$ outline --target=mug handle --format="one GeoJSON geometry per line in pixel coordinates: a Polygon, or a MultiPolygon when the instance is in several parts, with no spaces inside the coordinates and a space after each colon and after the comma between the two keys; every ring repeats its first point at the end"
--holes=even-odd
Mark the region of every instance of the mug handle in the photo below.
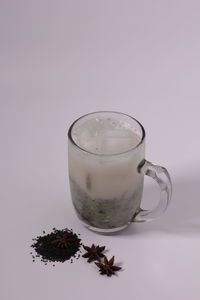
{"type": "Polygon", "coordinates": [[[143,222],[150,221],[160,216],[167,208],[170,202],[172,194],[172,185],[169,173],[168,172],[165,168],[157,165],[155,165],[150,162],[146,160],[143,160],[138,167],[139,172],[152,178],[157,182],[160,188],[160,199],[158,204],[154,209],[150,210],[145,210],[141,208],[137,211],[133,218],[132,222],[143,222]]]}

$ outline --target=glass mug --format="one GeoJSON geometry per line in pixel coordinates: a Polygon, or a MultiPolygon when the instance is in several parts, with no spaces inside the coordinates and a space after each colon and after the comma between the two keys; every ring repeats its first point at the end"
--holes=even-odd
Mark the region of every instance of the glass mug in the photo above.
{"type": "Polygon", "coordinates": [[[160,166],[154,165],[145,159],[145,131],[142,125],[137,120],[130,116],[119,112],[103,111],[86,114],[74,122],[69,129],[68,134],[68,155],[69,177],[72,201],[76,212],[82,223],[88,228],[94,231],[102,233],[109,233],[116,232],[125,228],[133,222],[142,222],[151,220],[157,217],[166,210],[170,201],[172,192],[172,186],[169,174],[167,170],[160,166]],[[160,200],[157,206],[151,210],[145,210],[141,208],[141,204],[143,189],[144,175],[152,177],[158,184],[160,188],[160,200]]]}

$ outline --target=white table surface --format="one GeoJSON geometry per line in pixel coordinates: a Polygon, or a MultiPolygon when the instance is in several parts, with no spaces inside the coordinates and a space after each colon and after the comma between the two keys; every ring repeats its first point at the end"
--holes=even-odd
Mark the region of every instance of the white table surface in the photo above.
{"type": "MultiPolygon", "coordinates": [[[[0,262],[0,300],[62,299],[91,299],[184,300],[200,300],[200,294],[200,150],[200,54],[200,1],[186,1],[87,1],[2,0],[0,4],[0,178],[1,185],[0,192],[1,205],[0,228],[1,249],[0,262]],[[98,235],[82,227],[74,212],[71,201],[67,176],[67,130],[72,121],[83,114],[98,110],[114,110],[130,114],[142,122],[147,132],[146,156],[149,161],[166,166],[171,174],[173,185],[173,198],[170,208],[160,219],[148,224],[133,224],[126,230],[117,235],[109,236],[98,235]],[[52,227],[61,228],[68,227],[81,234],[82,241],[88,245],[93,243],[107,246],[109,257],[115,254],[116,260],[123,267],[123,271],[110,278],[99,275],[94,264],[89,265],[82,258],[71,264],[67,262],[55,266],[45,265],[38,260],[33,264],[30,253],[32,238],[41,234],[43,230],[50,232],[52,227]]],[[[159,193],[153,182],[146,180],[143,205],[150,206],[159,193]]]]}

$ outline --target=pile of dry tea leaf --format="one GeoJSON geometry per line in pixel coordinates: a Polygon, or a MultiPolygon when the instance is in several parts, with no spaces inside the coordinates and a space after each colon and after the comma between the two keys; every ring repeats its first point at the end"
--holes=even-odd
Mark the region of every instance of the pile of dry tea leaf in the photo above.
{"type": "Polygon", "coordinates": [[[79,258],[80,256],[81,239],[79,238],[77,234],[73,233],[72,229],[70,230],[68,229],[58,230],[54,227],[53,230],[50,234],[45,234],[45,231],[43,231],[44,236],[37,236],[34,240],[33,238],[34,243],[31,245],[35,250],[37,254],[35,257],[31,252],[33,260],[34,262],[36,257],[40,257],[42,261],[43,261],[46,265],[48,261],[55,262],[63,262],[67,260],[71,259],[71,262],[73,262],[72,258],[74,257],[79,258]]]}

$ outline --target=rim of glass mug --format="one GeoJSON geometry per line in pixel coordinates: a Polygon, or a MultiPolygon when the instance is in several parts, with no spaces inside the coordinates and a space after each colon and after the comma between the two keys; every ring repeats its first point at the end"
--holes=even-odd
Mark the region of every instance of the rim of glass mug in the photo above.
{"type": "Polygon", "coordinates": [[[87,153],[97,156],[106,156],[104,157],[111,156],[121,155],[133,151],[140,147],[140,145],[144,142],[146,135],[145,130],[143,126],[138,120],[131,116],[127,114],[115,111],[96,111],[94,112],[88,113],[80,117],[73,122],[69,128],[68,133],[68,137],[72,144],[81,150],[87,153]],[[79,146],[74,140],[72,136],[72,132],[74,125],[80,121],[82,119],[88,116],[94,115],[97,114],[105,114],[107,113],[121,115],[122,115],[129,118],[134,121],[138,124],[140,128],[142,133],[141,138],[137,145],[125,151],[117,153],[111,154],[100,154],[90,151],[87,150],[79,146]]]}

